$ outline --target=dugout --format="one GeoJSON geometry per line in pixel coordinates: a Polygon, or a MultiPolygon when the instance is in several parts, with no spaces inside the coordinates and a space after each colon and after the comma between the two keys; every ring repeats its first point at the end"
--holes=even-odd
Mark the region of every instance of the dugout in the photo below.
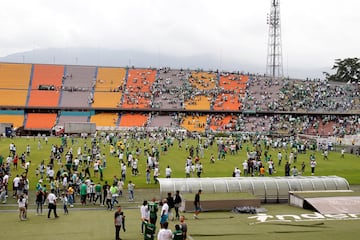
{"type": "Polygon", "coordinates": [[[173,193],[177,190],[184,194],[189,193],[195,194],[199,189],[202,189],[204,194],[209,193],[240,193],[245,192],[253,195],[264,203],[271,202],[287,202],[289,197],[289,191],[310,191],[333,190],[349,190],[350,188],[348,181],[342,177],[334,176],[297,176],[295,177],[241,177],[237,178],[233,177],[215,178],[159,178],[160,188],[160,195],[163,197],[167,196],[168,191],[173,193]]]}

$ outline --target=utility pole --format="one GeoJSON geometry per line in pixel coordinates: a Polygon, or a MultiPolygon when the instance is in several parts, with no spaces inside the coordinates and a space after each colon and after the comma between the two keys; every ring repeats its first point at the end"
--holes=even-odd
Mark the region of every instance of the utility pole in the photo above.
{"type": "Polygon", "coordinates": [[[273,78],[279,78],[283,77],[283,68],[282,53],[281,32],[280,9],[280,0],[271,0],[271,6],[270,13],[267,17],[267,24],[269,25],[268,44],[267,58],[266,75],[273,78]]]}

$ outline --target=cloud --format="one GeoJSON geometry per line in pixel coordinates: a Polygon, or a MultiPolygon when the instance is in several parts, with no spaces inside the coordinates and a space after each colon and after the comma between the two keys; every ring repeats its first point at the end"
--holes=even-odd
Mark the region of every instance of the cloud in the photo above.
{"type": "MultiPolygon", "coordinates": [[[[133,50],[185,57],[196,55],[207,55],[230,62],[241,67],[243,62],[265,67],[266,61],[268,27],[266,23],[266,14],[270,12],[270,1],[258,0],[249,1],[237,0],[226,0],[222,1],[208,0],[131,0],[126,1],[110,0],[99,1],[91,0],[65,0],[59,1],[37,0],[3,1],[0,19],[0,27],[2,34],[0,41],[0,57],[16,52],[40,48],[83,47],[105,48],[123,50],[133,50]]],[[[350,0],[340,2],[336,0],[316,0],[289,1],[283,0],[281,5],[282,36],[284,65],[296,68],[317,68],[331,66],[335,58],[359,56],[360,50],[360,37],[357,29],[360,16],[354,9],[360,9],[360,1],[350,0]]]]}

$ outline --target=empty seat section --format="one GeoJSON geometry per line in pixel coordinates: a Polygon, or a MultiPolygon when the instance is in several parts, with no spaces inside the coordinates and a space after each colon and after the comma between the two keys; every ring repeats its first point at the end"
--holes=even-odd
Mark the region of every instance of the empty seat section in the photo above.
{"type": "Polygon", "coordinates": [[[66,66],[66,74],[64,78],[61,96],[60,107],[89,107],[93,100],[93,87],[95,87],[96,81],[95,75],[96,71],[96,67],[86,66],[66,66]]]}
{"type": "Polygon", "coordinates": [[[176,117],[168,115],[162,116],[161,116],[156,115],[152,116],[149,122],[148,127],[156,127],[160,128],[169,127],[178,127],[179,125],[177,119],[177,115],[176,117]]]}
{"type": "Polygon", "coordinates": [[[189,78],[189,81],[193,88],[201,90],[210,90],[215,88],[217,84],[217,75],[216,73],[200,72],[192,72],[189,78]]]}
{"type": "Polygon", "coordinates": [[[156,76],[156,70],[146,69],[129,69],[127,80],[122,105],[120,105],[124,108],[151,108],[150,103],[152,95],[151,88],[155,80],[156,76]]]}
{"type": "Polygon", "coordinates": [[[96,114],[92,116],[91,117],[90,122],[95,123],[98,128],[98,126],[102,127],[115,126],[117,125],[118,118],[118,114],[116,113],[98,113],[100,114],[96,114]]]}
{"type": "Polygon", "coordinates": [[[121,116],[119,127],[142,127],[146,126],[148,119],[148,114],[134,114],[128,113],[130,114],[125,114],[121,116]]]}
{"type": "Polygon", "coordinates": [[[0,106],[25,106],[28,93],[32,64],[8,64],[2,63],[4,64],[0,64],[0,106]]]}
{"type": "Polygon", "coordinates": [[[189,131],[191,131],[204,132],[206,128],[207,116],[187,116],[182,119],[182,121],[181,126],[189,131]]]}
{"type": "Polygon", "coordinates": [[[65,116],[61,115],[58,120],[58,121],[57,125],[62,126],[64,126],[66,122],[67,123],[71,122],[74,123],[79,123],[83,122],[87,123],[88,122],[88,118],[90,117],[86,116],[65,116]]]}
{"type": "Polygon", "coordinates": [[[110,107],[112,108],[121,106],[120,105],[123,90],[126,73],[126,69],[122,68],[110,68],[100,67],[98,70],[96,83],[94,95],[94,101],[91,107],[110,107]]]}
{"type": "Polygon", "coordinates": [[[0,123],[11,123],[15,129],[20,127],[23,126],[24,118],[24,111],[22,110],[0,110],[0,123]]]}
{"type": "Polygon", "coordinates": [[[185,101],[185,109],[188,110],[210,110],[211,101],[211,97],[210,97],[203,95],[199,95],[197,96],[193,96],[189,99],[185,101]]]}
{"type": "Polygon", "coordinates": [[[34,65],[34,68],[32,80],[32,84],[28,106],[58,106],[60,94],[59,90],[60,90],[62,84],[62,80],[64,72],[64,66],[54,65],[34,65]]]}
{"type": "Polygon", "coordinates": [[[29,129],[38,130],[50,130],[55,126],[56,122],[57,114],[47,113],[29,113],[27,116],[27,118],[25,128],[26,129],[31,130],[29,129]]]}

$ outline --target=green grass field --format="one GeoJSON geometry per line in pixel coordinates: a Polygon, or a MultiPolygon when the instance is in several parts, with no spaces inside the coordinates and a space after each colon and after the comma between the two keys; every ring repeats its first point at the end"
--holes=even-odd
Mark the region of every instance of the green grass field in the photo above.
{"type": "MultiPolygon", "coordinates": [[[[294,221],[290,216],[284,221],[277,221],[276,215],[291,215],[312,214],[307,210],[301,209],[282,204],[271,205],[267,204],[262,207],[267,209],[272,221],[258,222],[255,215],[239,214],[228,212],[210,212],[200,213],[200,220],[194,220],[191,213],[185,213],[189,227],[190,239],[201,240],[223,239],[227,240],[234,239],[305,239],[309,240],[316,239],[355,239],[357,234],[358,219],[348,216],[344,219],[324,218],[308,221],[294,221]]],[[[64,239],[91,240],[114,239],[113,213],[102,209],[93,210],[76,206],[67,216],[63,215],[61,205],[57,208],[61,218],[48,220],[45,216],[36,216],[33,203],[30,207],[28,221],[19,221],[14,200],[8,199],[13,205],[6,204],[0,205],[0,227],[3,239],[34,239],[38,240],[53,239],[64,239]]],[[[140,215],[139,206],[143,200],[159,195],[158,185],[152,184],[148,185],[145,181],[145,158],[142,153],[139,162],[140,175],[132,177],[128,169],[127,180],[131,180],[136,184],[135,203],[129,203],[125,196],[119,203],[125,207],[124,211],[126,215],[126,233],[121,232],[122,239],[143,239],[140,233],[140,215]],[[149,189],[142,193],[142,189],[149,189]]],[[[315,152],[318,165],[316,169],[316,175],[335,175],[346,178],[350,184],[359,185],[360,181],[359,167],[360,163],[360,158],[346,153],[345,159],[340,159],[340,152],[329,152],[329,160],[325,161],[320,153],[315,152]]],[[[42,148],[38,150],[38,138],[31,138],[0,139],[0,154],[6,157],[9,151],[9,143],[14,142],[19,153],[24,152],[28,143],[31,147],[29,180],[31,184],[32,195],[36,184],[35,169],[42,160],[49,161],[50,150],[51,144],[61,144],[61,140],[57,138],[50,138],[47,146],[41,137],[42,148]]],[[[201,160],[204,166],[203,177],[230,177],[235,166],[242,168],[241,163],[246,159],[245,144],[242,151],[235,155],[227,155],[226,160],[216,161],[214,165],[209,162],[211,152],[216,156],[216,145],[205,151],[205,157],[201,160]]],[[[165,174],[165,167],[169,164],[173,171],[172,177],[184,177],[184,164],[188,153],[183,149],[179,149],[176,144],[165,154],[161,154],[160,163],[162,178],[165,174]]],[[[117,158],[109,156],[109,146],[100,145],[107,157],[107,167],[104,172],[105,179],[111,182],[114,175],[120,176],[120,169],[117,158]]],[[[310,175],[309,158],[309,153],[299,155],[297,164],[299,169],[302,161],[306,163],[307,167],[304,175],[310,175]]],[[[75,153],[79,146],[83,146],[84,140],[78,138],[73,145],[69,142],[75,153]]],[[[277,149],[271,149],[270,153],[277,164],[277,149]]],[[[284,176],[284,167],[277,168],[276,176],[284,176]]],[[[22,173],[23,169],[19,168],[18,171],[12,171],[12,175],[22,173]]],[[[189,145],[196,145],[196,141],[188,140],[189,145]]],[[[170,222],[170,228],[174,229],[175,222],[170,222]]],[[[59,169],[60,165],[55,164],[55,170],[59,169]]],[[[144,146],[142,140],[138,146],[144,146]]],[[[90,146],[90,140],[87,140],[87,145],[90,146]]],[[[97,178],[92,179],[96,182],[100,180],[97,178]]],[[[133,149],[138,145],[134,142],[133,149]]],[[[205,193],[201,196],[206,198],[205,193]]]]}
{"type": "MultiPolygon", "coordinates": [[[[351,185],[360,185],[360,176],[359,172],[360,158],[354,155],[346,154],[344,159],[340,158],[340,152],[329,152],[329,160],[323,160],[321,153],[308,151],[307,154],[298,154],[297,168],[300,169],[300,165],[304,161],[306,165],[305,173],[302,175],[310,175],[309,158],[310,154],[315,154],[317,162],[316,172],[315,175],[320,176],[336,175],[347,179],[351,185]]],[[[48,164],[50,154],[51,144],[61,145],[61,138],[50,138],[47,146],[41,137],[40,139],[42,148],[38,151],[38,137],[25,137],[11,139],[5,138],[0,138],[0,154],[6,158],[9,152],[9,143],[14,142],[17,148],[17,152],[21,154],[26,151],[26,146],[29,144],[31,148],[31,153],[29,159],[31,163],[29,174],[30,184],[33,190],[37,181],[35,174],[35,169],[43,159],[48,164]]],[[[205,151],[204,157],[201,161],[204,167],[203,177],[229,177],[236,166],[242,169],[242,162],[247,159],[245,150],[247,146],[252,147],[251,143],[245,143],[242,150],[238,154],[234,155],[227,154],[226,160],[216,161],[214,165],[210,163],[210,156],[212,152],[217,157],[217,148],[215,145],[205,151]]],[[[185,164],[185,160],[189,153],[185,149],[185,142],[183,148],[179,149],[176,141],[174,146],[169,148],[168,153],[160,155],[160,177],[165,177],[165,169],[168,164],[171,167],[173,172],[172,177],[185,177],[184,168],[185,164]]],[[[158,185],[152,184],[148,185],[145,180],[146,158],[142,152],[139,158],[139,168],[140,174],[137,176],[132,176],[128,167],[127,180],[131,180],[135,183],[137,188],[158,188],[158,185]]],[[[109,151],[109,146],[100,144],[102,150],[107,156],[107,167],[104,171],[104,180],[112,181],[114,175],[120,176],[120,166],[116,157],[110,156],[109,151]]],[[[76,139],[73,145],[69,139],[68,146],[73,148],[75,155],[78,147],[83,147],[84,143],[84,139],[76,139]]],[[[284,159],[281,167],[276,166],[277,171],[273,176],[284,176],[284,159]]],[[[269,153],[273,156],[274,162],[277,163],[277,155],[278,149],[270,149],[269,153]]],[[[133,140],[131,150],[135,150],[136,146],[143,147],[143,139],[138,143],[133,140]]],[[[23,169],[19,168],[17,171],[12,170],[12,175],[22,173],[23,169]]],[[[187,140],[188,145],[196,146],[196,141],[192,140],[187,140]]],[[[291,150],[285,150],[281,149],[283,155],[291,150]]],[[[59,169],[60,165],[55,164],[55,171],[59,169]]],[[[90,146],[90,139],[85,142],[90,146]]],[[[97,178],[92,178],[96,182],[100,180],[97,178]]]]}
{"type": "MultiPolygon", "coordinates": [[[[187,219],[189,239],[200,240],[208,240],[223,239],[227,240],[238,239],[250,239],[254,240],[273,239],[305,239],[309,240],[328,239],[356,239],[359,224],[360,220],[333,220],[326,218],[309,221],[293,221],[291,217],[286,217],[286,221],[274,221],[275,215],[295,214],[296,215],[313,213],[306,210],[279,204],[275,205],[264,205],[268,211],[267,214],[273,217],[267,222],[262,223],[256,220],[255,215],[242,214],[238,214],[230,212],[211,212],[201,213],[198,220],[192,219],[192,214],[188,213],[184,214],[187,219]]],[[[70,209],[70,214],[65,216],[59,208],[60,218],[56,219],[53,218],[49,220],[46,216],[35,216],[34,211],[30,211],[28,221],[21,221],[18,219],[17,212],[1,212],[0,217],[0,223],[3,239],[34,239],[38,240],[57,239],[97,240],[109,240],[114,239],[113,212],[102,210],[77,211],[70,209]]],[[[121,238],[130,240],[143,239],[140,233],[140,214],[138,209],[123,209],[126,216],[126,232],[121,232],[121,238]]],[[[174,229],[175,222],[170,221],[170,229],[174,229]]]]}

